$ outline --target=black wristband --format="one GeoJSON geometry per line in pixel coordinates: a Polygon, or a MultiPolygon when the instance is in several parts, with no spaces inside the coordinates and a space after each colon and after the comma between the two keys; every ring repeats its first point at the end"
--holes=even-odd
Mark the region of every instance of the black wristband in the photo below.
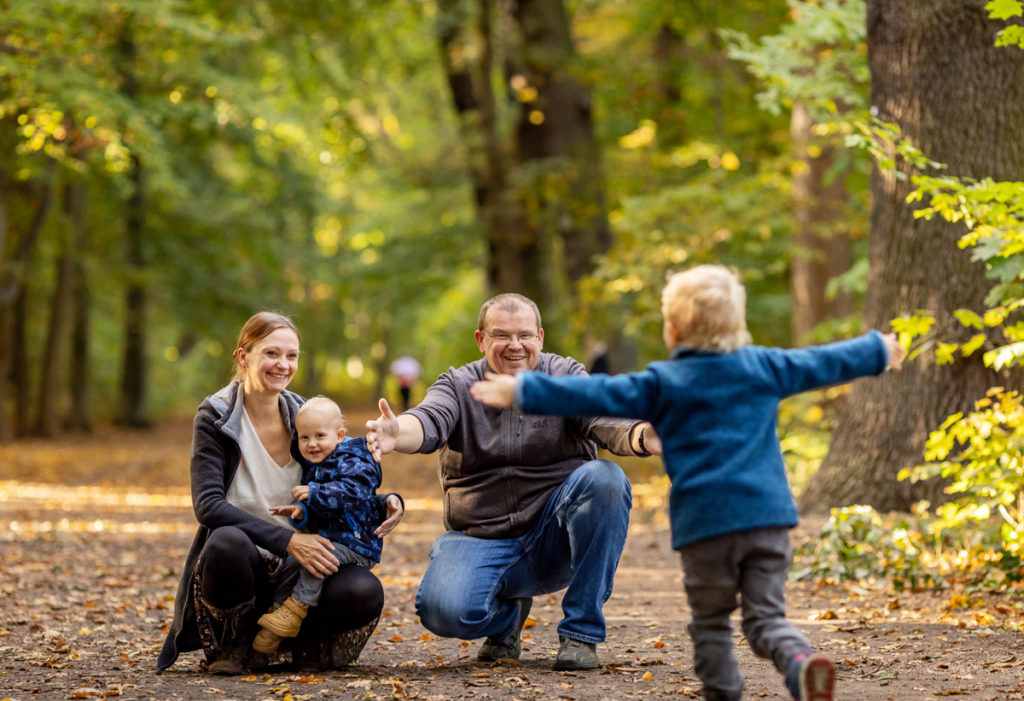
{"type": "Polygon", "coordinates": [[[640,425],[639,430],[638,437],[639,455],[644,456],[650,456],[651,454],[646,448],[644,442],[644,437],[645,425],[640,425]]]}

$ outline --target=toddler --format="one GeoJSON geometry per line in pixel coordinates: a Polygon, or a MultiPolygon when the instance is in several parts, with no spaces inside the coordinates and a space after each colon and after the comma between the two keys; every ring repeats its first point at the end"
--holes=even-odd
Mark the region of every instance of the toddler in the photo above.
{"type": "MultiPolygon", "coordinates": [[[[289,517],[296,528],[309,530],[329,539],[340,565],[353,564],[369,568],[380,560],[381,540],[373,531],[385,519],[375,492],[382,482],[381,468],[368,451],[365,439],[346,438],[342,413],[335,402],[319,395],[307,401],[297,412],[295,422],[299,450],[303,459],[303,483],[292,490],[293,505],[270,507],[271,513],[289,517]]],[[[323,581],[300,566],[298,580],[289,597],[259,618],[260,630],[253,643],[254,650],[265,653],[275,651],[284,637],[296,637],[309,608],[319,602],[323,581]]]]}

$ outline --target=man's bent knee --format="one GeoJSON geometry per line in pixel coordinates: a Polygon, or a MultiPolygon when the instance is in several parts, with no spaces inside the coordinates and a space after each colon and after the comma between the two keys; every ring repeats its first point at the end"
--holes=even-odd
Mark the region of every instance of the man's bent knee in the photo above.
{"type": "Polygon", "coordinates": [[[625,498],[627,507],[632,503],[631,486],[622,469],[615,463],[605,460],[592,460],[582,465],[573,473],[581,482],[582,489],[593,496],[597,500],[613,505],[619,500],[625,498]]]}

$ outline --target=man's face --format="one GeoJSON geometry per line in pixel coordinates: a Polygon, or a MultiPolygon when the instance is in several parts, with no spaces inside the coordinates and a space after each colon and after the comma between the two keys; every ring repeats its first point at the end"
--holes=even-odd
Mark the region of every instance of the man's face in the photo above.
{"type": "Polygon", "coordinates": [[[484,355],[490,368],[498,373],[513,375],[525,370],[533,370],[538,364],[543,344],[543,329],[538,328],[536,318],[532,310],[526,307],[511,311],[491,307],[487,312],[483,330],[476,330],[475,336],[479,349],[484,355]]]}

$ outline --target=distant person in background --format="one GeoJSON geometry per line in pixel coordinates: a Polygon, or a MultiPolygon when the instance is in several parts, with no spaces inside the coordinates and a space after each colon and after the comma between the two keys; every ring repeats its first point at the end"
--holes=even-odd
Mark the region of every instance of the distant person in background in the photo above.
{"type": "Polygon", "coordinates": [[[421,371],[420,364],[413,358],[409,356],[402,356],[393,361],[390,367],[390,371],[398,380],[403,409],[403,411],[410,409],[411,392],[412,388],[419,378],[421,371]]]}
{"type": "MultiPolygon", "coordinates": [[[[292,504],[270,507],[271,514],[288,517],[297,529],[318,534],[330,540],[333,554],[340,564],[353,564],[370,569],[380,561],[381,538],[373,533],[387,516],[375,494],[382,481],[381,466],[368,452],[365,438],[347,438],[343,414],[335,402],[323,396],[315,396],[300,407],[295,418],[295,429],[303,464],[302,484],[291,489],[292,504]]],[[[296,637],[309,609],[319,604],[324,581],[299,566],[297,583],[280,582],[274,597],[274,606],[259,619],[260,630],[253,643],[253,650],[265,653],[274,652],[284,638],[296,637]]]]}
{"type": "MultiPolygon", "coordinates": [[[[191,452],[190,479],[194,510],[199,526],[183,568],[174,603],[173,619],[156,664],[161,671],[173,665],[180,652],[203,648],[210,673],[240,675],[259,659],[252,658],[252,644],[260,615],[272,602],[275,580],[287,571],[298,572],[285,561],[291,560],[325,582],[314,625],[307,625],[289,645],[293,666],[300,671],[343,666],[355,661],[372,632],[383,608],[383,585],[369,569],[355,565],[340,565],[328,539],[318,534],[297,532],[288,519],[270,514],[269,507],[288,502],[303,473],[293,423],[304,398],[286,389],[297,371],[300,349],[299,333],[290,318],[273,312],[259,312],[243,325],[234,353],[235,377],[228,385],[202,402],[195,417],[191,452]]],[[[378,496],[388,517],[374,532],[381,537],[392,531],[404,512],[398,495],[378,496]]]]}
{"type": "Polygon", "coordinates": [[[595,341],[592,348],[590,365],[587,371],[591,374],[609,374],[608,351],[607,345],[601,341],[595,341]]]}
{"type": "Polygon", "coordinates": [[[647,422],[601,418],[572,419],[487,408],[470,398],[469,387],[489,372],[514,374],[528,369],[555,375],[586,375],[582,364],[568,357],[542,352],[544,333],[536,303],[519,294],[501,294],[482,304],[475,339],[483,358],[439,375],[419,405],[395,417],[386,400],[380,399],[381,417],[367,423],[367,442],[376,459],[393,451],[429,453],[439,450],[439,469],[444,498],[444,532],[432,545],[429,564],[416,596],[416,610],[424,626],[437,635],[464,639],[487,638],[477,652],[477,660],[520,659],[521,633],[535,596],[566,589],[561,601],[564,616],[558,625],[559,649],[553,665],[556,670],[592,669],[600,666],[596,646],[607,638],[603,610],[625,542],[631,503],[631,486],[619,465],[596,457],[599,445],[618,455],[659,455],[660,443],[647,422]]]}

